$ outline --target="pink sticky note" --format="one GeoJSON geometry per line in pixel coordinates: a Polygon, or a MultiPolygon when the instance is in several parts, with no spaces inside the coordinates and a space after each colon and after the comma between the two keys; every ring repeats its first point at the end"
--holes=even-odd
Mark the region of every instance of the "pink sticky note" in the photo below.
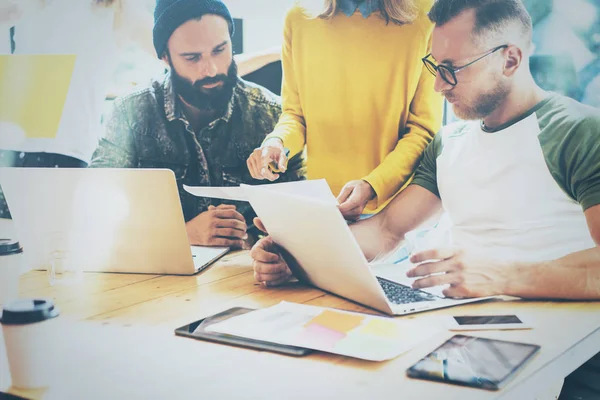
{"type": "Polygon", "coordinates": [[[339,340],[343,339],[346,335],[343,333],[313,323],[306,327],[298,337],[298,341],[297,345],[311,348],[332,349],[339,340]]]}

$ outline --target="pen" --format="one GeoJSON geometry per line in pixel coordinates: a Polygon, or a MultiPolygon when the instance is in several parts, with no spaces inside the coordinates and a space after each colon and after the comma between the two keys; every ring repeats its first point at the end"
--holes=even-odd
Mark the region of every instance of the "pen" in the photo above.
{"type": "MultiPolygon", "coordinates": [[[[278,173],[283,172],[279,169],[278,162],[276,161],[271,161],[268,165],[269,169],[274,173],[278,173]]],[[[289,156],[290,151],[288,148],[284,148],[284,150],[286,158],[289,156]]]]}

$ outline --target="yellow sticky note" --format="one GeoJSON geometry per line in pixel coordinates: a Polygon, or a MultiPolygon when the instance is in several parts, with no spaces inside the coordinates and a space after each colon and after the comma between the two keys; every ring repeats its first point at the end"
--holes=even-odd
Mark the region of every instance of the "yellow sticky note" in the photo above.
{"type": "MultiPolygon", "coordinates": [[[[0,55],[0,124],[17,126],[27,138],[52,138],[56,137],[64,106],[71,81],[77,55],[69,54],[65,55],[0,55]]],[[[95,79],[91,75],[89,79],[95,79]]]]}
{"type": "Polygon", "coordinates": [[[396,323],[380,319],[372,319],[364,325],[360,331],[362,333],[385,337],[388,338],[397,338],[400,332],[396,323]]]}
{"type": "Polygon", "coordinates": [[[346,333],[363,323],[364,317],[357,315],[341,313],[329,310],[325,310],[306,324],[306,326],[313,324],[317,324],[321,326],[338,332],[346,333]]]}

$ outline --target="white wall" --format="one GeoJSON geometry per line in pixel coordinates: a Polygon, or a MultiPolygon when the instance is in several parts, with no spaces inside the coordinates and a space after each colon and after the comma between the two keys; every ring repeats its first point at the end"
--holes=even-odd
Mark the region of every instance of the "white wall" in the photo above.
{"type": "Polygon", "coordinates": [[[244,52],[252,52],[275,46],[281,46],[284,19],[286,12],[293,4],[295,0],[224,0],[234,18],[240,18],[244,20],[244,52]]]}

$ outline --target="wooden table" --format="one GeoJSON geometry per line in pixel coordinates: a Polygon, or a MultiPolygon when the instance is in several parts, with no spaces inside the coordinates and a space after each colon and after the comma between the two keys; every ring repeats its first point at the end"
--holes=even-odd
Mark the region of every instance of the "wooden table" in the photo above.
{"type": "MultiPolygon", "coordinates": [[[[499,313],[516,313],[535,319],[535,330],[481,333],[476,335],[541,344],[542,350],[503,391],[494,392],[410,379],[405,376],[406,369],[454,334],[445,330],[421,345],[391,361],[376,363],[322,353],[298,358],[176,337],[173,332],[175,328],[233,306],[262,307],[273,305],[282,300],[370,313],[374,311],[313,288],[295,284],[280,288],[265,288],[254,283],[249,256],[245,251],[229,254],[208,270],[196,276],[185,277],[171,276],[85,273],[84,283],[75,286],[49,287],[44,272],[35,271],[22,275],[20,291],[23,297],[53,297],[62,311],[60,319],[64,336],[55,348],[61,354],[55,357],[58,374],[49,388],[38,391],[22,391],[11,387],[8,392],[28,397],[49,399],[162,398],[244,399],[337,398],[470,399],[532,399],[550,385],[555,384],[600,350],[600,302],[551,302],[495,301],[461,306],[460,313],[486,314],[499,313]]],[[[436,321],[436,316],[456,313],[459,309],[449,308],[399,318],[436,321]]],[[[0,390],[7,390],[8,381],[5,357],[0,353],[0,390]]]]}

